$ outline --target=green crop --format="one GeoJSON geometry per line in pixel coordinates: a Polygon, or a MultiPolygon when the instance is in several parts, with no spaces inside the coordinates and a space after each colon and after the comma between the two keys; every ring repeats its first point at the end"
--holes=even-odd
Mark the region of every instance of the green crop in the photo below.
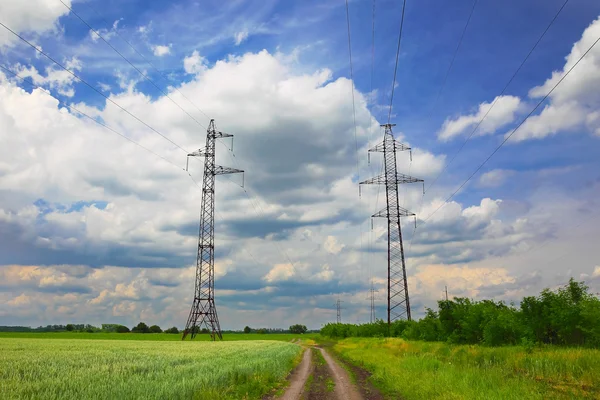
{"type": "Polygon", "coordinates": [[[261,398],[273,389],[282,385],[301,351],[299,346],[289,343],[273,341],[238,341],[226,342],[81,340],[0,338],[0,391],[2,399],[65,399],[69,398],[92,399],[246,399],[261,398]]]}

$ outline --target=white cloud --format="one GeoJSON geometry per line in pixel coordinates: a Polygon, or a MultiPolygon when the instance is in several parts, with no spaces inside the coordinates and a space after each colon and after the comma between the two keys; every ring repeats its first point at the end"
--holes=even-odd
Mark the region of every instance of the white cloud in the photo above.
{"type": "Polygon", "coordinates": [[[294,267],[290,264],[277,264],[262,278],[267,282],[271,283],[273,282],[289,280],[291,278],[295,275],[294,267]]]}
{"type": "MultiPolygon", "coordinates": [[[[51,0],[12,1],[8,0],[6,1],[0,1],[0,14],[4,23],[17,33],[36,33],[41,34],[50,31],[56,30],[56,25],[58,18],[69,13],[68,9],[62,3],[51,0]]],[[[0,47],[12,45],[20,40],[4,28],[0,30],[0,47]]],[[[65,4],[71,6],[71,0],[64,0],[65,4]]]]}
{"type": "MultiPolygon", "coordinates": [[[[55,89],[61,94],[68,97],[73,97],[75,93],[71,85],[77,80],[74,76],[58,66],[50,66],[45,69],[46,76],[41,75],[35,67],[31,66],[28,68],[19,64],[18,64],[12,68],[21,78],[30,77],[36,85],[49,87],[51,89],[55,89]]],[[[83,66],[80,60],[75,57],[63,61],[66,68],[76,72],[81,71],[83,66]]]]}
{"type": "Polygon", "coordinates": [[[499,187],[503,185],[508,178],[512,176],[515,172],[511,170],[495,169],[482,174],[479,180],[479,185],[483,187],[499,187]]]}
{"type": "Polygon", "coordinates": [[[154,45],[152,46],[153,54],[158,57],[161,57],[170,54],[171,50],[172,44],[167,45],[169,46],[163,45],[154,45]]]}
{"type": "Polygon", "coordinates": [[[500,128],[514,121],[521,106],[521,102],[519,98],[514,96],[500,96],[495,98],[493,102],[489,103],[481,103],[478,107],[478,111],[472,114],[463,115],[453,119],[447,119],[437,133],[438,139],[446,141],[462,134],[470,133],[471,128],[474,128],[485,115],[489,112],[487,116],[483,121],[475,134],[478,135],[491,134],[495,132],[500,128]]]}
{"type": "Polygon", "coordinates": [[[417,293],[421,294],[425,293],[429,295],[439,296],[447,285],[449,292],[449,297],[460,296],[476,297],[483,287],[497,286],[509,283],[514,283],[516,280],[506,268],[473,267],[466,265],[458,266],[433,264],[435,265],[425,265],[418,268],[415,274],[409,277],[409,283],[411,287],[416,288],[413,294],[417,293]]]}
{"type": "Polygon", "coordinates": [[[592,277],[600,277],[600,266],[596,266],[592,274],[592,277]]]}
{"type": "Polygon", "coordinates": [[[250,33],[246,30],[238,32],[234,35],[234,41],[236,46],[238,46],[244,41],[248,38],[249,34],[250,33]]]}
{"type": "MultiPolygon", "coordinates": [[[[597,136],[600,132],[600,119],[597,114],[600,103],[600,46],[596,45],[579,63],[549,97],[549,104],[545,106],[540,114],[530,117],[510,139],[514,141],[543,138],[561,132],[575,132],[586,130],[597,136]]],[[[529,92],[529,96],[534,99],[542,98],[563,78],[566,73],[600,36],[600,16],[585,29],[580,40],[575,43],[566,58],[565,66],[559,71],[553,71],[552,76],[542,85],[532,88],[529,92]]]]}
{"type": "Polygon", "coordinates": [[[335,237],[333,236],[327,236],[327,237],[324,243],[324,247],[329,253],[334,254],[339,254],[341,251],[345,246],[344,244],[339,243],[335,237]]]}
{"type": "MultiPolygon", "coordinates": [[[[77,319],[94,324],[111,320],[133,323],[143,315],[148,321],[181,325],[187,316],[193,283],[197,241],[197,219],[201,192],[181,170],[187,155],[112,105],[76,105],[176,164],[170,165],[91,122],[58,108],[57,100],[38,90],[28,93],[0,75],[0,125],[12,134],[1,137],[0,159],[0,261],[14,249],[27,249],[27,256],[40,264],[56,259],[66,266],[44,267],[16,266],[24,274],[17,282],[0,275],[0,281],[12,285],[7,293],[0,293],[0,316],[11,315],[7,302],[24,293],[35,304],[47,305],[46,311],[32,307],[32,315],[18,314],[29,323],[58,323],[77,319]],[[95,260],[95,266],[72,267],[95,260]],[[72,304],[86,304],[80,311],[72,304]],[[43,198],[48,204],[32,203],[43,198]]],[[[331,70],[309,70],[264,51],[217,61],[170,93],[171,98],[191,110],[181,93],[214,118],[220,131],[235,133],[235,159],[220,142],[217,146],[217,163],[247,169],[246,182],[252,201],[239,188],[220,177],[217,182],[216,258],[216,286],[220,316],[234,327],[257,317],[270,319],[270,325],[282,324],[292,307],[305,308],[316,328],[329,317],[310,304],[333,304],[328,298],[334,290],[366,301],[367,268],[372,268],[375,276],[385,276],[385,240],[377,226],[372,253],[360,253],[359,230],[373,212],[377,190],[364,190],[361,200],[357,195],[350,81],[344,78],[333,79],[331,70]],[[268,313],[249,309],[241,303],[273,307],[268,313]]],[[[408,255],[410,268],[445,263],[465,264],[477,260],[519,251],[519,244],[532,244],[541,230],[530,220],[520,221],[502,216],[498,199],[485,199],[471,208],[452,201],[420,228],[408,255]]],[[[203,146],[204,131],[167,98],[155,98],[127,87],[122,93],[111,93],[111,98],[189,151],[203,146]]],[[[356,93],[357,137],[361,153],[361,178],[367,174],[366,157],[367,141],[374,123],[362,94],[356,93]]],[[[414,151],[410,174],[421,176],[439,172],[445,158],[422,149],[414,151]]],[[[422,197],[418,184],[406,196],[407,209],[419,210],[422,197]]],[[[191,174],[201,182],[202,163],[190,161],[191,174]]],[[[186,67],[193,72],[202,58],[193,52],[186,67]]],[[[424,205],[422,215],[427,215],[442,202],[438,199],[424,205]]],[[[408,168],[409,154],[402,154],[398,163],[408,168]]]]}
{"type": "Polygon", "coordinates": [[[198,51],[194,49],[194,52],[189,56],[184,58],[184,70],[189,74],[196,74],[200,72],[205,71],[207,67],[206,64],[206,59],[200,55],[198,51]]]}

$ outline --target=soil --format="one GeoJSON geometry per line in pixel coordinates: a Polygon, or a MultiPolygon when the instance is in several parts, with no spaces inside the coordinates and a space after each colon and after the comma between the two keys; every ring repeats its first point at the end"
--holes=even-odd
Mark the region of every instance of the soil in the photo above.
{"type": "Polygon", "coordinates": [[[385,400],[386,398],[381,393],[372,383],[369,378],[370,378],[372,374],[366,370],[350,363],[337,358],[338,363],[343,364],[346,368],[350,370],[356,381],[358,389],[362,396],[363,400],[385,400]]]}
{"type": "Polygon", "coordinates": [[[365,370],[354,365],[336,360],[324,348],[314,347],[306,349],[301,363],[290,375],[290,384],[286,391],[278,400],[384,400],[385,398],[372,384],[369,379],[371,374],[365,370]],[[350,370],[357,382],[353,383],[345,367],[350,370]]]}
{"type": "Polygon", "coordinates": [[[338,399],[335,392],[337,387],[332,372],[327,363],[318,349],[314,349],[313,356],[312,354],[313,370],[312,379],[310,379],[307,385],[306,391],[301,400],[331,400],[338,399]]]}
{"type": "Polygon", "coordinates": [[[328,352],[321,348],[319,348],[320,352],[325,360],[327,364],[335,382],[335,398],[338,400],[363,400],[363,396],[352,382],[346,370],[339,365],[329,354],[328,352]]]}
{"type": "Polygon", "coordinates": [[[290,383],[284,394],[276,399],[283,400],[300,400],[305,388],[305,385],[311,373],[312,367],[311,357],[312,359],[312,351],[308,347],[305,351],[301,362],[290,375],[288,379],[290,383]]]}

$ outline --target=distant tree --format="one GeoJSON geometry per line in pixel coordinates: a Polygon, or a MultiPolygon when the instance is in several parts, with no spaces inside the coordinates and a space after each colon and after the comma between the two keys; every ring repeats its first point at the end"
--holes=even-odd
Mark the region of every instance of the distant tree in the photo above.
{"type": "Polygon", "coordinates": [[[179,332],[178,328],[176,327],[171,327],[173,328],[166,329],[164,332],[164,333],[171,334],[178,334],[179,332]]]}
{"type": "Polygon", "coordinates": [[[149,329],[150,333],[162,333],[162,329],[157,325],[152,325],[149,329]]]}
{"type": "Polygon", "coordinates": [[[205,334],[210,333],[210,331],[206,328],[202,328],[200,331],[200,333],[205,334]]]}
{"type": "Polygon", "coordinates": [[[252,329],[248,326],[245,326],[243,331],[245,331],[243,332],[247,334],[251,333],[252,329]]]}
{"type": "Polygon", "coordinates": [[[256,329],[256,333],[260,334],[264,334],[268,333],[268,330],[265,328],[261,328],[257,330],[256,329]]]}
{"type": "Polygon", "coordinates": [[[125,326],[121,325],[118,325],[116,328],[116,332],[119,333],[126,333],[130,332],[129,328],[125,326]]]}
{"type": "Polygon", "coordinates": [[[74,325],[72,324],[67,324],[66,326],[66,330],[70,332],[74,330],[74,325]]]}
{"type": "Polygon", "coordinates": [[[144,322],[140,322],[138,325],[133,328],[132,327],[132,332],[137,333],[150,333],[150,329],[144,322]]]}
{"type": "Polygon", "coordinates": [[[306,333],[307,329],[307,327],[303,325],[297,324],[290,326],[289,331],[294,334],[302,334],[306,333]]]}

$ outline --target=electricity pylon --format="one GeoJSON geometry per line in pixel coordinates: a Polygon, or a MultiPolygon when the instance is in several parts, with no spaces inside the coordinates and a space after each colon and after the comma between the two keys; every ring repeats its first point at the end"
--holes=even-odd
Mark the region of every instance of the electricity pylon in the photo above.
{"type": "Polygon", "coordinates": [[[370,323],[372,323],[376,322],[375,303],[375,292],[377,292],[374,287],[373,283],[373,279],[371,279],[370,296],[370,323]]]}
{"type": "Polygon", "coordinates": [[[396,152],[411,150],[411,148],[395,140],[391,129],[396,124],[384,124],[385,132],[383,142],[370,149],[369,152],[381,152],[384,156],[384,173],[376,177],[360,182],[360,184],[385,184],[387,203],[387,207],[371,216],[387,218],[388,224],[388,238],[387,317],[388,326],[397,319],[404,319],[411,320],[411,313],[403,243],[400,218],[416,215],[399,206],[398,193],[398,184],[421,182],[425,181],[397,172],[396,152]]]}
{"type": "Polygon", "coordinates": [[[217,338],[222,339],[222,335],[215,305],[214,296],[214,223],[215,201],[215,176],[225,174],[240,173],[244,171],[242,170],[215,165],[215,148],[216,140],[220,138],[233,137],[233,135],[220,132],[215,129],[214,120],[211,120],[207,130],[206,147],[187,155],[188,157],[205,156],[199,235],[197,254],[197,261],[195,281],[195,292],[193,301],[182,339],[183,341],[189,333],[194,338],[203,325],[210,331],[212,340],[217,338]]]}
{"type": "Polygon", "coordinates": [[[339,300],[339,297],[336,302],[336,305],[337,315],[336,321],[339,325],[341,322],[341,311],[342,309],[341,304],[343,302],[339,300]]]}

